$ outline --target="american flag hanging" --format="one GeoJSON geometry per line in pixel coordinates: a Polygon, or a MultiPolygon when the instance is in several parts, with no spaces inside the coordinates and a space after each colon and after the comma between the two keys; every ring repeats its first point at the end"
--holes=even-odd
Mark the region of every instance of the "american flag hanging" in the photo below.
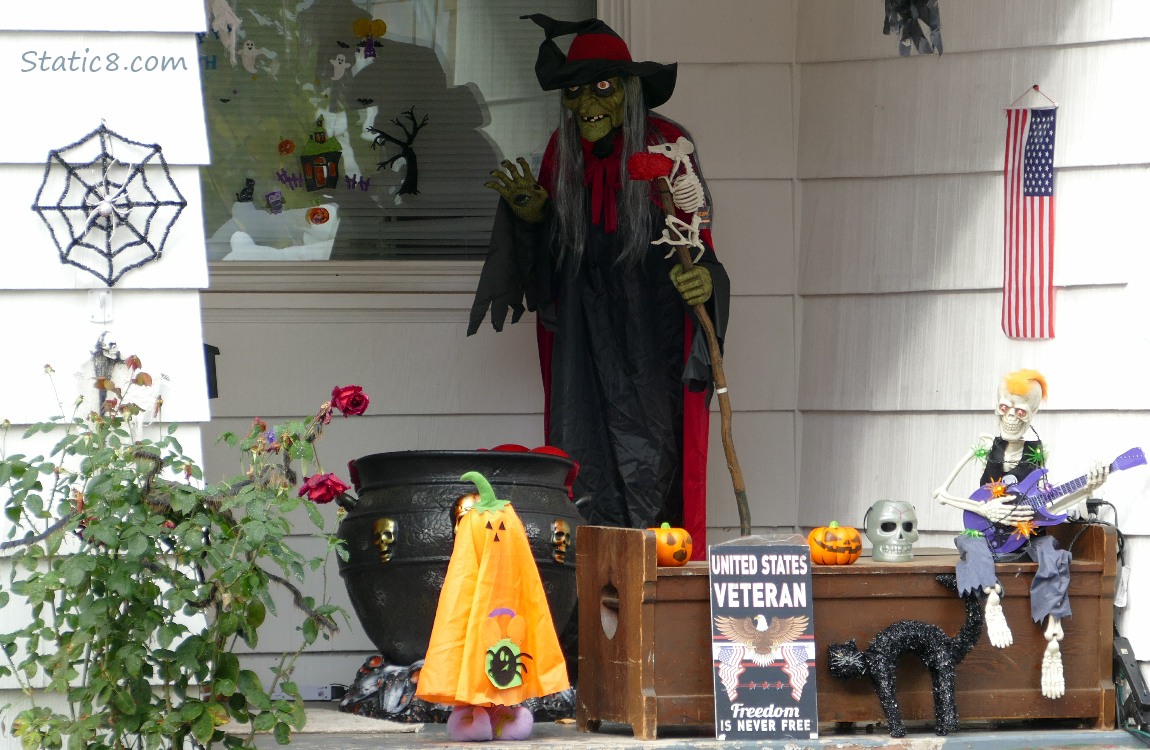
{"type": "Polygon", "coordinates": [[[1055,138],[1055,108],[1037,109],[1009,109],[1004,173],[1005,187],[1004,273],[1001,323],[1004,333],[1013,338],[1048,339],[1054,337],[1054,296],[1053,273],[1054,249],[1054,181],[1053,158],[1055,138]]]}

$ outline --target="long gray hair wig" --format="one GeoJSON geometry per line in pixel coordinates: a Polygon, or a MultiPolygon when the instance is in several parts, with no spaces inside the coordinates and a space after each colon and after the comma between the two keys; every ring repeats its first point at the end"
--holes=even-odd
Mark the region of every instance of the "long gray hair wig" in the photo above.
{"type": "MultiPolygon", "coordinates": [[[[647,127],[648,111],[644,104],[642,89],[638,78],[631,76],[622,78],[625,96],[622,132],[621,186],[618,194],[618,223],[616,231],[620,239],[620,253],[615,263],[633,268],[650,249],[655,216],[651,210],[650,187],[647,182],[628,179],[626,158],[633,153],[645,152],[649,135],[647,127]]],[[[555,184],[552,208],[554,213],[553,238],[558,248],[560,261],[570,259],[576,270],[581,262],[588,233],[588,212],[584,176],[583,153],[575,115],[560,103],[561,111],[560,135],[557,143],[555,184]]],[[[655,142],[663,141],[658,132],[654,131],[655,142]]]]}

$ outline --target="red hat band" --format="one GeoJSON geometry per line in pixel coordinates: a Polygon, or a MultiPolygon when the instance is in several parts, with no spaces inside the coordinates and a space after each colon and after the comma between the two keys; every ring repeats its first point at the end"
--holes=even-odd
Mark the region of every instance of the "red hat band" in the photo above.
{"type": "Polygon", "coordinates": [[[606,60],[631,62],[632,58],[624,40],[616,35],[597,33],[586,33],[578,35],[572,40],[567,57],[567,61],[594,60],[606,60]]]}

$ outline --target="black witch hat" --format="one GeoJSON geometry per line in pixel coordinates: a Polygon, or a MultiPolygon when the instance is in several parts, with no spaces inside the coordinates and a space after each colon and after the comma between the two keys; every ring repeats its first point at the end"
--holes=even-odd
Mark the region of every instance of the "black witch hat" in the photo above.
{"type": "Polygon", "coordinates": [[[634,76],[640,78],[646,107],[653,108],[666,102],[674,90],[678,65],[633,61],[625,41],[601,20],[559,21],[542,14],[520,16],[533,21],[545,31],[546,39],[540,46],[535,69],[542,90],[552,90],[591,83],[615,76],[634,76]],[[576,34],[565,56],[552,39],[569,34],[576,34]]]}

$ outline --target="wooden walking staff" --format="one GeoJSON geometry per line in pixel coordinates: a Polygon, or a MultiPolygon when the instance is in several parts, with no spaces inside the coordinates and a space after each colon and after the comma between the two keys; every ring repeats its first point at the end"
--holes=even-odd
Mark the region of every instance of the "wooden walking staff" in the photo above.
{"type": "MultiPolygon", "coordinates": [[[[674,248],[684,272],[694,267],[693,247],[702,252],[703,245],[699,237],[701,218],[698,212],[705,204],[702,186],[694,172],[689,157],[694,149],[690,141],[680,137],[674,144],[659,144],[648,148],[651,153],[634,153],[628,160],[628,173],[632,180],[655,180],[667,227],[653,245],[668,245],[674,248]],[[691,223],[682,222],[676,214],[676,206],[691,215],[691,223]]],[[[732,415],[720,348],[713,324],[704,303],[692,305],[695,316],[707,339],[716,394],[719,400],[722,440],[728,468],[731,476],[740,523],[740,534],[745,537],[751,535],[751,519],[744,481],[734,445],[731,423],[732,415]]]]}

